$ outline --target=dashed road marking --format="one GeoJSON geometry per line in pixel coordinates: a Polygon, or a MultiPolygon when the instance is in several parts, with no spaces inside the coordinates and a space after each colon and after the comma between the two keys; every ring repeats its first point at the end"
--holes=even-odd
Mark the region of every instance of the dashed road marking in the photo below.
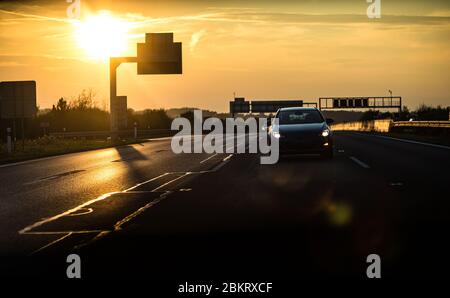
{"type": "Polygon", "coordinates": [[[215,172],[219,170],[230,161],[230,160],[233,155],[234,154],[231,154],[229,155],[223,159],[221,163],[220,163],[211,170],[211,172],[215,172]]]}
{"type": "Polygon", "coordinates": [[[348,157],[357,164],[362,167],[367,169],[370,168],[369,165],[368,165],[365,163],[361,161],[355,157],[353,156],[348,157]]]}
{"type": "Polygon", "coordinates": [[[201,161],[200,160],[200,164],[201,164],[218,155],[218,153],[216,153],[212,155],[205,159],[201,161]]]}

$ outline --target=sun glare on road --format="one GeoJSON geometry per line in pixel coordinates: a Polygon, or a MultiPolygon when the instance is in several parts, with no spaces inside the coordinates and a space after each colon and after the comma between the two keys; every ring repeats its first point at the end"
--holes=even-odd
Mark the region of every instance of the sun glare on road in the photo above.
{"type": "Polygon", "coordinates": [[[126,51],[127,47],[128,32],[130,28],[130,23],[122,19],[114,17],[110,13],[103,11],[98,14],[89,16],[83,20],[75,22],[75,37],[78,44],[86,53],[91,58],[97,60],[106,60],[110,57],[115,56],[119,56],[126,51]]]}

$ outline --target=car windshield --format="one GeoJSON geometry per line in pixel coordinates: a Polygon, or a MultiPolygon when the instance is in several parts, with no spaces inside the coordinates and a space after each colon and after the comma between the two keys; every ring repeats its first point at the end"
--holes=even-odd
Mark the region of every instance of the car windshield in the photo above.
{"type": "Polygon", "coordinates": [[[278,115],[279,123],[280,125],[285,124],[303,124],[316,123],[320,123],[324,122],[324,120],[321,114],[316,110],[281,110],[278,115]]]}

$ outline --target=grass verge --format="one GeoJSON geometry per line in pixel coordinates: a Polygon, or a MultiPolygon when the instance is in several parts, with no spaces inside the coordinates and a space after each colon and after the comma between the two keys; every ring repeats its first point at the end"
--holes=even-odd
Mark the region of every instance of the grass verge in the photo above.
{"type": "Polygon", "coordinates": [[[111,140],[101,139],[96,140],[94,139],[65,139],[45,137],[33,140],[25,140],[23,148],[21,140],[16,143],[16,150],[11,154],[7,154],[6,144],[1,144],[0,164],[3,164],[28,160],[70,153],[80,152],[98,149],[113,147],[130,144],[146,142],[149,139],[123,139],[113,142],[111,140]]]}

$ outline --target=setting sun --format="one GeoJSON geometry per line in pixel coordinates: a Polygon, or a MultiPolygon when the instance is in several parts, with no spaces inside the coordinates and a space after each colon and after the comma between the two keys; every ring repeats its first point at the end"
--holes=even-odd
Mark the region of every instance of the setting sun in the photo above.
{"type": "Polygon", "coordinates": [[[101,12],[101,13],[87,17],[86,19],[75,23],[75,37],[79,46],[83,49],[90,58],[98,60],[105,60],[113,56],[117,56],[123,54],[127,47],[128,31],[130,27],[130,23],[110,15],[108,12],[101,12]]]}

